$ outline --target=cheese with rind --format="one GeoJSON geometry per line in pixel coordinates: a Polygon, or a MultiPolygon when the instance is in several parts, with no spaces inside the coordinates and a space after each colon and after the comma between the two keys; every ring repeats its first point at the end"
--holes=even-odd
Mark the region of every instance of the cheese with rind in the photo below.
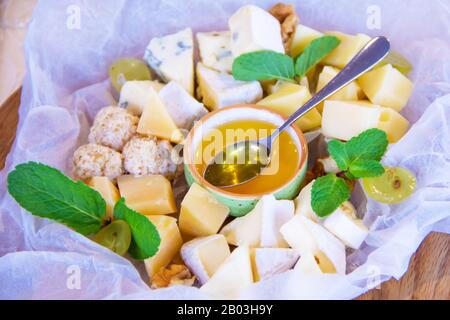
{"type": "Polygon", "coordinates": [[[299,254],[295,250],[288,248],[252,248],[251,252],[253,276],[255,282],[266,279],[272,276],[286,271],[292,268],[295,264],[299,258],[299,254]]]}

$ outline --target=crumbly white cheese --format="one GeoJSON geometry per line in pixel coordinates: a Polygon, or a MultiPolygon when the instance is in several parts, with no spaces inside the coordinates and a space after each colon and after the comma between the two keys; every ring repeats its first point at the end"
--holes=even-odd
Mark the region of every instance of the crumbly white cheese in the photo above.
{"type": "Polygon", "coordinates": [[[125,143],[129,141],[136,131],[137,125],[139,119],[126,111],[125,109],[113,106],[108,106],[99,111],[96,116],[88,138],[89,142],[109,147],[118,151],[122,150],[125,143]]]}
{"type": "Polygon", "coordinates": [[[95,144],[87,144],[79,147],[75,152],[73,158],[73,174],[75,178],[84,180],[90,178],[98,176],[105,176],[111,179],[114,179],[123,174],[123,170],[122,155],[118,152],[107,147],[95,144]]]}
{"type": "Polygon", "coordinates": [[[231,72],[233,60],[233,56],[231,50],[231,35],[229,31],[223,31],[219,32],[200,32],[196,34],[199,50],[201,60],[204,65],[218,71],[225,72],[231,72]]]}

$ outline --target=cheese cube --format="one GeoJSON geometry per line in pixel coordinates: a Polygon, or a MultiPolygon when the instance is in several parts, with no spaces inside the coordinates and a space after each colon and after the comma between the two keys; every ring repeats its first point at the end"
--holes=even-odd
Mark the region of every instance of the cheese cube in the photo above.
{"type": "Polygon", "coordinates": [[[368,232],[368,229],[356,215],[356,211],[352,204],[348,201],[347,201],[342,204],[330,215],[324,220],[323,226],[348,246],[354,249],[358,249],[367,236],[368,232]]]}
{"type": "Polygon", "coordinates": [[[207,67],[223,72],[231,72],[232,68],[233,60],[231,49],[231,35],[229,31],[223,31],[221,32],[200,32],[196,34],[197,39],[199,48],[200,57],[203,64],[207,67]]]}
{"type": "Polygon", "coordinates": [[[189,94],[193,95],[194,91],[194,47],[192,30],[189,27],[176,33],[157,38],[156,37],[151,40],[145,51],[144,58],[150,66],[161,78],[164,82],[175,81],[184,87],[189,94]]]}
{"type": "Polygon", "coordinates": [[[361,87],[371,102],[386,107],[390,107],[399,112],[406,104],[412,93],[413,87],[413,83],[399,71],[391,65],[387,65],[374,69],[361,76],[358,80],[361,87]]]}
{"type": "Polygon", "coordinates": [[[106,218],[111,220],[113,217],[113,210],[116,203],[120,198],[119,192],[116,186],[106,177],[93,177],[88,181],[88,185],[98,192],[99,192],[102,197],[106,203],[106,218]]]}
{"type": "Polygon", "coordinates": [[[177,127],[182,129],[189,130],[192,126],[194,122],[209,112],[205,107],[190,95],[182,86],[172,80],[170,83],[164,86],[159,93],[159,95],[172,119],[177,127]]]}
{"type": "Polygon", "coordinates": [[[121,196],[125,198],[126,204],[132,209],[142,214],[149,215],[158,215],[175,213],[177,210],[171,185],[169,181],[163,175],[153,175],[138,177],[130,175],[126,175],[118,177],[118,184],[121,196]]]}
{"type": "Polygon", "coordinates": [[[152,89],[157,92],[163,87],[163,84],[157,81],[153,81],[145,80],[141,81],[135,80],[137,81],[127,81],[122,87],[120,93],[119,106],[127,109],[131,113],[135,115],[140,116],[141,115],[145,105],[149,104],[151,100],[152,89]]]}
{"type": "MultiPolygon", "coordinates": [[[[337,92],[330,96],[327,100],[351,100],[355,101],[364,98],[364,94],[361,88],[356,81],[352,81],[352,82],[337,92]]],[[[340,70],[336,68],[325,66],[319,76],[317,86],[317,92],[320,91],[324,87],[338,74],[340,70]]]]}
{"type": "Polygon", "coordinates": [[[306,26],[300,24],[296,26],[296,30],[292,39],[290,55],[295,58],[300,55],[309,44],[314,40],[323,36],[323,33],[306,26]]]}
{"type": "Polygon", "coordinates": [[[149,99],[147,104],[145,105],[137,127],[137,132],[143,135],[155,136],[160,138],[169,140],[175,143],[181,143],[184,139],[183,135],[174,122],[158,94],[153,89],[149,89],[149,99]]]}
{"type": "Polygon", "coordinates": [[[389,143],[394,143],[401,139],[408,130],[409,126],[409,121],[396,111],[390,108],[381,107],[381,113],[380,120],[378,124],[378,128],[385,131],[387,135],[389,143]]]}
{"type": "Polygon", "coordinates": [[[195,236],[206,236],[216,234],[229,214],[229,208],[219,201],[210,193],[194,182],[191,186],[188,192],[181,203],[181,207],[179,221],[180,228],[183,234],[195,236]]]}
{"type": "Polygon", "coordinates": [[[299,254],[295,250],[288,248],[255,248],[251,250],[251,259],[252,263],[253,277],[255,282],[266,279],[274,275],[285,272],[293,267],[299,258],[299,254]]]}
{"type": "Polygon", "coordinates": [[[249,248],[246,246],[242,246],[235,249],[214,274],[200,289],[203,292],[216,299],[238,299],[244,289],[253,283],[253,278],[250,257],[249,248]]]}
{"type": "Polygon", "coordinates": [[[302,215],[315,222],[319,222],[319,218],[318,217],[313,210],[311,206],[311,191],[315,180],[312,180],[311,182],[301,189],[300,193],[294,201],[295,205],[295,215],[302,215]]]}
{"type": "Polygon", "coordinates": [[[372,106],[366,106],[358,102],[346,101],[329,101],[324,102],[324,108],[322,116],[322,131],[325,136],[330,138],[334,138],[346,141],[368,129],[378,127],[381,112],[380,108],[372,106]]]}
{"type": "Polygon", "coordinates": [[[223,235],[216,234],[211,236],[194,239],[184,244],[181,249],[181,255],[185,263],[199,281],[203,285],[217,270],[228,257],[230,254],[230,250],[225,238],[223,235]]]}
{"type": "Polygon", "coordinates": [[[228,23],[231,34],[231,49],[234,57],[237,57],[242,54],[254,51],[263,50],[270,50],[282,53],[284,53],[284,48],[281,33],[281,29],[279,21],[276,18],[266,11],[254,5],[247,5],[242,7],[230,17],[228,23]]]}
{"type": "MultiPolygon", "coordinates": [[[[259,105],[267,107],[282,114],[283,116],[288,117],[296,111],[301,106],[307,102],[311,97],[309,90],[304,86],[291,83],[284,83],[276,92],[268,96],[257,103],[259,105]]],[[[304,132],[320,127],[321,123],[321,116],[317,110],[315,107],[294,123],[304,132]]]]}
{"type": "Polygon", "coordinates": [[[154,224],[158,231],[161,239],[160,245],[157,254],[143,261],[148,275],[151,278],[162,268],[168,265],[174,258],[181,248],[182,243],[182,239],[178,228],[176,219],[168,216],[147,216],[148,219],[154,224]]]}
{"type": "Polygon", "coordinates": [[[345,274],[346,268],[346,260],[345,247],[340,241],[324,228],[320,225],[301,215],[297,215],[281,227],[280,231],[291,248],[297,251],[301,256],[305,254],[313,254],[316,258],[321,269],[327,270],[327,273],[333,273],[334,271],[340,274],[345,274]]]}
{"type": "Polygon", "coordinates": [[[205,105],[210,109],[214,110],[222,107],[239,104],[253,103],[261,99],[263,94],[261,86],[258,81],[252,81],[248,82],[235,80],[233,76],[228,74],[219,72],[206,67],[201,63],[197,63],[197,75],[199,86],[199,92],[205,105]]]}
{"type": "Polygon", "coordinates": [[[328,35],[336,36],[342,42],[334,50],[321,61],[321,64],[326,65],[330,65],[338,68],[342,68],[349,63],[352,58],[372,39],[370,37],[364,34],[358,34],[354,36],[338,32],[326,32],[327,36],[328,35]]]}

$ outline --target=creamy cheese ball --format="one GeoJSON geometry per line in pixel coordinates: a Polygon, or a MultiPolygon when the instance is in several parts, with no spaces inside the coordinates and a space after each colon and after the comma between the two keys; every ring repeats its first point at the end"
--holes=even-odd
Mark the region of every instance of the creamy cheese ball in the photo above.
{"type": "Polygon", "coordinates": [[[131,138],[135,134],[137,125],[139,118],[129,113],[124,109],[114,106],[109,106],[101,109],[97,114],[94,120],[93,126],[91,128],[89,136],[89,142],[98,144],[109,147],[118,151],[121,151],[123,147],[131,138]]]}
{"type": "Polygon", "coordinates": [[[84,180],[96,176],[105,176],[111,179],[114,179],[123,174],[123,158],[120,153],[110,148],[96,144],[87,144],[79,147],[75,152],[73,158],[73,173],[75,178],[84,180]]]}
{"type": "Polygon", "coordinates": [[[149,137],[135,136],[123,147],[124,165],[125,170],[129,173],[137,176],[155,174],[159,174],[171,179],[179,175],[182,169],[179,155],[175,151],[169,141],[165,140],[159,140],[154,137],[149,137]]]}

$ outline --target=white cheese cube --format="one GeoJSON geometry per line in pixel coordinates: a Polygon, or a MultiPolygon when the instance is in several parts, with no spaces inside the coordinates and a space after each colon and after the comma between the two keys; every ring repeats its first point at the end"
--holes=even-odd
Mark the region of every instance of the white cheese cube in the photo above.
{"type": "Polygon", "coordinates": [[[368,232],[368,228],[363,224],[362,220],[357,218],[355,209],[349,201],[346,201],[330,215],[325,220],[323,224],[324,227],[342,241],[348,246],[354,249],[358,249],[367,236],[368,232]]]}
{"type": "Polygon", "coordinates": [[[251,250],[251,252],[253,275],[255,282],[266,279],[272,276],[286,271],[292,268],[295,264],[299,258],[299,254],[295,250],[288,248],[256,248],[251,250]]]}
{"type": "Polygon", "coordinates": [[[256,81],[247,82],[235,80],[233,76],[229,74],[219,72],[206,67],[202,63],[198,63],[197,68],[197,75],[199,86],[199,91],[204,104],[210,109],[214,110],[223,107],[237,104],[254,103],[261,99],[263,93],[260,83],[256,81]]]}
{"type": "Polygon", "coordinates": [[[311,182],[304,187],[302,189],[296,199],[294,200],[295,204],[295,215],[300,215],[304,216],[313,221],[318,222],[319,220],[318,216],[316,215],[311,206],[311,191],[315,180],[312,180],[311,182]]]}
{"type": "Polygon", "coordinates": [[[170,115],[178,128],[189,130],[192,126],[194,122],[209,112],[202,103],[200,103],[195,99],[180,85],[177,82],[171,81],[160,90],[159,95],[170,115]]]}
{"type": "Polygon", "coordinates": [[[200,32],[196,34],[197,39],[199,48],[200,57],[203,64],[208,67],[222,72],[231,72],[232,68],[233,60],[231,49],[231,35],[229,31],[223,31],[221,32],[200,32]]]}
{"type": "Polygon", "coordinates": [[[324,107],[322,115],[322,131],[325,136],[330,138],[334,138],[346,141],[368,129],[373,128],[377,128],[381,114],[381,110],[375,106],[365,105],[359,102],[345,101],[328,101],[330,100],[324,102],[324,107]]]}
{"type": "Polygon", "coordinates": [[[158,38],[153,38],[150,42],[145,51],[144,58],[153,70],[160,76],[163,81],[168,82],[173,80],[182,85],[192,96],[194,92],[194,66],[193,62],[194,56],[193,34],[191,29],[187,28],[178,32],[177,33],[158,38]]]}
{"type": "Polygon", "coordinates": [[[282,53],[284,53],[283,41],[282,40],[280,23],[276,18],[266,11],[254,5],[247,5],[242,7],[230,17],[228,23],[231,33],[231,47],[234,58],[242,54],[254,51],[263,50],[270,50],[282,53]]]}
{"type": "Polygon", "coordinates": [[[140,116],[141,115],[145,105],[149,103],[152,98],[153,91],[159,91],[163,86],[163,84],[157,81],[144,80],[142,81],[137,80],[133,81],[127,81],[122,87],[120,93],[119,106],[127,109],[131,113],[135,115],[140,116]]]}

